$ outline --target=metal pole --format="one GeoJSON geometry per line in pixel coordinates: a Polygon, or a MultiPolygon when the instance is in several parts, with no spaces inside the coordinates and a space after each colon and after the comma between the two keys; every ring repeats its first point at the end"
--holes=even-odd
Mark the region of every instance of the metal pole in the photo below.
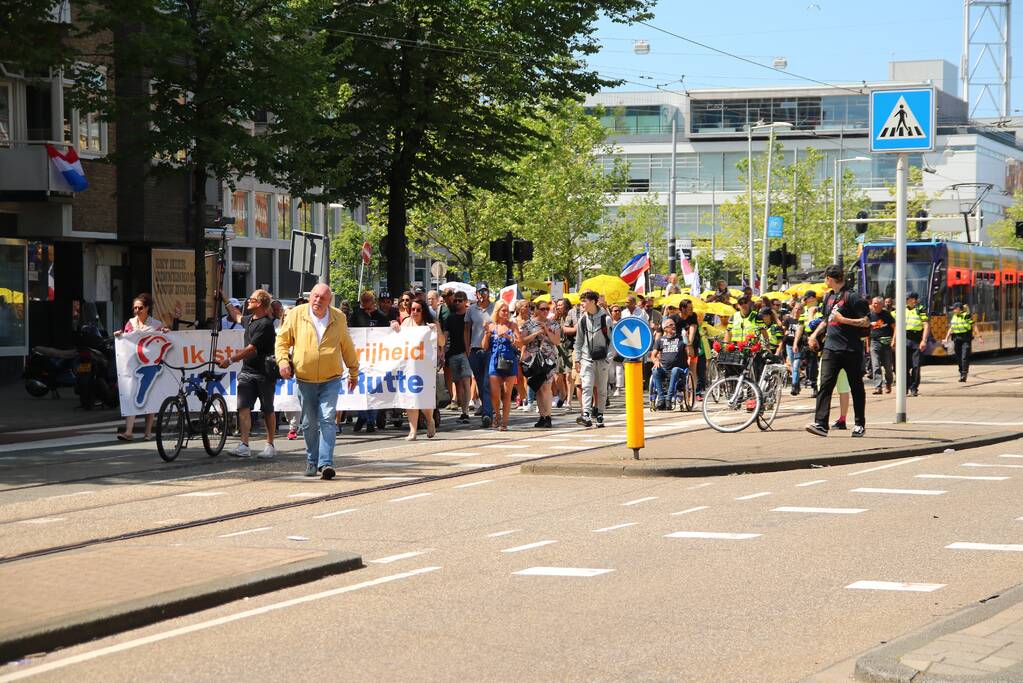
{"type": "Polygon", "coordinates": [[[753,174],[752,167],[753,163],[752,152],[752,124],[747,124],[748,128],[748,226],[748,262],[749,286],[752,286],[754,279],[755,264],[754,255],[754,228],[753,205],[753,174]]]}
{"type": "Polygon", "coordinates": [[[716,246],[716,176],[712,185],[712,202],[711,209],[712,207],[711,226],[711,260],[715,260],[716,246]]]}
{"type": "Polygon", "coordinates": [[[774,128],[771,126],[768,140],[767,161],[767,165],[765,187],[765,206],[761,264],[760,294],[767,291],[768,257],[769,248],[768,227],[771,206],[770,197],[774,134],[774,128]]]}
{"type": "Polygon", "coordinates": [[[895,423],[905,423],[907,419],[906,411],[907,369],[906,309],[907,233],[907,155],[899,153],[897,161],[896,178],[896,251],[895,255],[896,341],[895,358],[896,388],[896,408],[895,423]]]}
{"type": "Polygon", "coordinates": [[[836,258],[835,263],[844,267],[844,262],[843,253],[844,249],[843,238],[840,228],[843,210],[842,194],[843,188],[843,176],[841,163],[838,163],[838,170],[837,190],[835,200],[838,219],[836,223],[836,235],[837,239],[836,246],[836,258]]]}
{"type": "MultiPolygon", "coordinates": [[[[795,244],[798,244],[797,236],[798,220],[798,147],[794,149],[793,178],[793,202],[792,215],[791,238],[795,244]]],[[[786,282],[787,285],[787,277],[786,282]]]]}
{"type": "Polygon", "coordinates": [[[834,162],[834,168],[832,190],[833,188],[833,242],[832,263],[837,263],[838,259],[838,198],[839,190],[838,186],[839,180],[839,156],[836,156],[834,162]]]}
{"type": "Polygon", "coordinates": [[[670,238],[668,247],[669,273],[676,273],[677,268],[676,264],[677,260],[676,248],[675,217],[676,193],[676,163],[677,141],[677,113],[674,112],[671,125],[672,147],[670,160],[671,166],[669,176],[669,194],[668,217],[670,238]]]}

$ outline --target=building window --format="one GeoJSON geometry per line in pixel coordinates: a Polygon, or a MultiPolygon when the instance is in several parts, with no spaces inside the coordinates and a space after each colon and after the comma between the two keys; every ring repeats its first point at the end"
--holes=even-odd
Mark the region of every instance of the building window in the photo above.
{"type": "Polygon", "coordinates": [[[255,192],[254,197],[254,228],[256,237],[267,238],[271,238],[270,229],[270,194],[263,192],[255,192]]]}
{"type": "Polygon", "coordinates": [[[297,203],[297,222],[296,229],[300,231],[309,232],[314,232],[313,227],[313,220],[312,203],[306,200],[299,199],[297,203]]]}
{"type": "Polygon", "coordinates": [[[267,248],[256,248],[256,262],[255,283],[256,287],[265,289],[272,293],[273,291],[273,276],[274,254],[275,250],[267,248]]]}
{"type": "Polygon", "coordinates": [[[45,242],[29,242],[28,247],[28,292],[30,301],[53,301],[55,296],[54,273],[54,244],[45,242]]]}
{"type": "Polygon", "coordinates": [[[78,151],[87,154],[103,154],[106,150],[104,125],[96,113],[80,114],[76,112],[77,126],[78,151]]]}
{"type": "Polygon", "coordinates": [[[9,83],[0,82],[0,142],[10,141],[11,137],[10,133],[11,129],[11,109],[10,105],[11,99],[11,88],[9,83]]]}
{"type": "Polygon", "coordinates": [[[26,244],[15,240],[0,240],[0,356],[17,356],[27,354],[26,297],[26,244]]]}
{"type": "Polygon", "coordinates": [[[277,238],[283,240],[290,240],[292,228],[291,207],[291,199],[288,195],[276,195],[276,212],[277,238]]]}
{"type": "Polygon", "coordinates": [[[244,191],[236,191],[232,193],[232,215],[235,217],[234,228],[235,233],[241,235],[248,235],[248,209],[247,205],[248,197],[248,192],[244,191]]]}
{"type": "Polygon", "coordinates": [[[50,82],[46,81],[26,84],[26,112],[27,138],[31,141],[41,141],[52,140],[52,94],[50,82]]]}

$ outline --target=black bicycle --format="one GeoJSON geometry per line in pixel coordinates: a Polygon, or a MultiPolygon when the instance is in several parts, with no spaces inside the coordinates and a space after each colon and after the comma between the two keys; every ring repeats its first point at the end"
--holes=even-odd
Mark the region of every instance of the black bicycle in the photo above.
{"type": "Polygon", "coordinates": [[[160,457],[168,463],[177,458],[186,439],[201,436],[204,448],[210,457],[218,456],[224,448],[229,427],[227,406],[223,396],[212,387],[227,373],[214,373],[210,362],[194,366],[175,366],[162,361],[161,365],[180,372],[179,390],[176,395],[167,397],[161,404],[156,421],[156,443],[160,457]],[[189,395],[195,395],[202,405],[198,418],[193,420],[188,404],[189,395]],[[185,372],[208,366],[212,368],[187,378],[185,372]]]}

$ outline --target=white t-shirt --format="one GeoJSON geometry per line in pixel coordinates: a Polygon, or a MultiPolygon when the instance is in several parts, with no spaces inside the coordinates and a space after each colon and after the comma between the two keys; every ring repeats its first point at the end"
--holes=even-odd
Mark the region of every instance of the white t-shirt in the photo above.
{"type": "Polygon", "coordinates": [[[329,309],[322,318],[317,317],[310,307],[309,312],[315,329],[317,334],[318,342],[322,341],[323,335],[329,322],[329,315],[330,317],[329,309]]]}
{"type": "Polygon", "coordinates": [[[225,330],[234,329],[241,329],[244,327],[240,322],[236,322],[225,314],[221,319],[221,329],[225,330]]]}
{"type": "Polygon", "coordinates": [[[647,322],[649,322],[649,317],[644,309],[637,306],[634,311],[630,311],[627,307],[622,309],[621,314],[622,318],[631,317],[637,317],[642,319],[647,322]]]}

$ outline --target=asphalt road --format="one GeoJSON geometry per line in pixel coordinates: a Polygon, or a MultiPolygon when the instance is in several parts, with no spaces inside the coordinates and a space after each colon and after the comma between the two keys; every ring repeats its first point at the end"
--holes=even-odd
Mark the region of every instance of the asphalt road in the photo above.
{"type": "MultiPolygon", "coordinates": [[[[512,467],[326,502],[169,534],[160,540],[195,547],[280,547],[296,544],[361,553],[366,569],[238,602],[0,668],[0,681],[36,676],[41,680],[278,680],[284,676],[355,680],[598,680],[795,681],[1018,583],[1023,550],[1019,503],[1023,489],[1023,441],[985,448],[882,463],[723,478],[635,480],[522,476],[512,467]]],[[[314,490],[314,482],[289,480],[268,464],[266,477],[241,477],[217,468],[214,476],[176,482],[172,498],[150,483],[108,481],[92,494],[70,495],[87,482],[11,491],[0,549],[41,547],[103,530],[137,527],[177,515],[203,514],[314,490]],[[61,521],[24,523],[16,514],[51,515],[61,521]]],[[[387,477],[388,448],[406,444],[365,443],[368,474],[351,475],[353,488],[387,477]]],[[[494,454],[483,465],[513,460],[518,441],[466,431],[464,443],[494,454]]],[[[574,448],[596,438],[617,438],[615,425],[596,437],[559,429],[549,435],[574,448]]],[[[428,444],[431,472],[464,459],[479,466],[481,456],[439,456],[435,444],[428,444]]],[[[949,415],[955,419],[960,402],[949,396],[949,415]]]]}

